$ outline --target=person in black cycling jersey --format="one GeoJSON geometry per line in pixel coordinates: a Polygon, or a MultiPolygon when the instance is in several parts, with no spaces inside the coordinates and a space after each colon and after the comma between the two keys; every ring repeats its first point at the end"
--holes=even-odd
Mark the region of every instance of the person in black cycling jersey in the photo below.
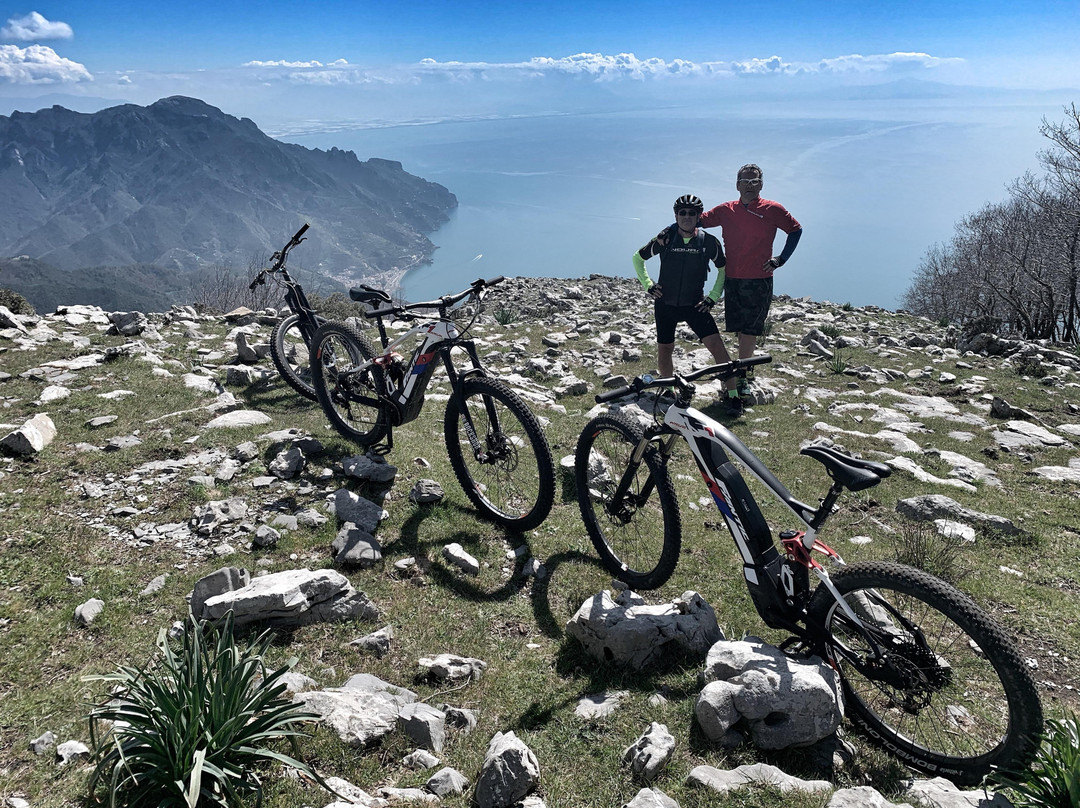
{"type": "Polygon", "coordinates": [[[677,221],[663,230],[632,256],[635,272],[645,290],[653,300],[658,342],[657,368],[661,378],[673,375],[673,355],[676,326],[681,322],[687,323],[710,352],[717,363],[728,362],[730,358],[711,313],[723,290],[725,258],[721,243],[716,237],[697,226],[703,210],[703,202],[696,196],[688,194],[678,197],[673,206],[677,221]],[[649,276],[644,263],[655,255],[660,255],[660,271],[656,283],[649,276]],[[703,294],[711,260],[717,270],[717,278],[709,294],[703,294]]]}

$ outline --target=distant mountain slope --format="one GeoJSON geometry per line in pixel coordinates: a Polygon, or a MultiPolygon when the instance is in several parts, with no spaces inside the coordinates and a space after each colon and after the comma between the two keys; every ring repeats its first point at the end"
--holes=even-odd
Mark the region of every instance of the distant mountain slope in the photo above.
{"type": "Polygon", "coordinates": [[[353,152],[314,150],[278,141],[263,134],[251,120],[235,118],[197,99],[174,96],[147,106],[121,105],[88,115],[57,107],[0,118],[0,196],[4,201],[0,225],[0,256],[28,256],[62,269],[146,264],[181,272],[220,263],[246,267],[252,256],[277,249],[304,221],[313,224],[298,261],[341,280],[401,269],[426,261],[434,248],[425,234],[441,225],[458,202],[446,188],[406,173],[398,162],[380,159],[359,160],[353,152]]]}

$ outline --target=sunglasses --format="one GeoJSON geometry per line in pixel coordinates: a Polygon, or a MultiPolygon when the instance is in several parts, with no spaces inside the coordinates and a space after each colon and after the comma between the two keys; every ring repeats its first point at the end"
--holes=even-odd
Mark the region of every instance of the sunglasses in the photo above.
{"type": "Polygon", "coordinates": [[[701,214],[696,210],[680,210],[676,212],[678,216],[691,216],[696,217],[701,214]]]}
{"type": "Polygon", "coordinates": [[[759,185],[762,183],[762,179],[758,178],[739,178],[736,182],[740,184],[759,185]]]}

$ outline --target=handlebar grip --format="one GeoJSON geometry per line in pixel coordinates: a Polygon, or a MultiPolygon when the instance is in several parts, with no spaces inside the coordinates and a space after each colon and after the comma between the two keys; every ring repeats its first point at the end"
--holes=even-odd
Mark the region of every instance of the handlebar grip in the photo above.
{"type": "Polygon", "coordinates": [[[296,233],[293,237],[292,241],[298,241],[309,228],[309,224],[305,223],[296,233]]]}
{"type": "Polygon", "coordinates": [[[612,400],[626,396],[634,392],[632,387],[628,386],[613,389],[613,390],[598,394],[595,397],[596,403],[605,403],[612,400]]]}
{"type": "Polygon", "coordinates": [[[505,276],[499,275],[484,281],[484,286],[493,286],[505,280],[505,276]]]}
{"type": "Polygon", "coordinates": [[[741,367],[749,367],[772,362],[772,355],[759,355],[737,360],[736,359],[738,365],[741,367]]]}

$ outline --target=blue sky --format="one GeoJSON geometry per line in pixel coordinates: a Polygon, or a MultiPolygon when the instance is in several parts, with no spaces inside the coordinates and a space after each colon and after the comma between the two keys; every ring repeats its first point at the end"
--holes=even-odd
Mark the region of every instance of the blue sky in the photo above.
{"type": "MultiPolygon", "coordinates": [[[[838,0],[813,3],[788,0],[687,5],[649,0],[514,3],[395,0],[244,1],[34,2],[29,5],[0,4],[0,94],[15,95],[59,91],[147,102],[170,86],[217,87],[224,98],[267,83],[267,73],[251,63],[281,62],[308,66],[279,69],[315,73],[316,65],[337,65],[338,82],[383,81],[420,81],[436,70],[454,71],[447,63],[464,62],[506,72],[539,59],[562,60],[582,53],[610,59],[624,53],[665,66],[710,65],[714,74],[727,75],[732,65],[767,72],[767,67],[823,71],[831,64],[831,77],[855,81],[880,80],[902,72],[954,83],[1037,88],[1076,86],[1080,72],[1076,43],[1080,41],[1080,2],[1014,2],[878,2],[838,0]],[[897,54],[923,54],[917,59],[886,61],[897,54]]],[[[641,79],[626,68],[625,77],[641,79]]]]}

